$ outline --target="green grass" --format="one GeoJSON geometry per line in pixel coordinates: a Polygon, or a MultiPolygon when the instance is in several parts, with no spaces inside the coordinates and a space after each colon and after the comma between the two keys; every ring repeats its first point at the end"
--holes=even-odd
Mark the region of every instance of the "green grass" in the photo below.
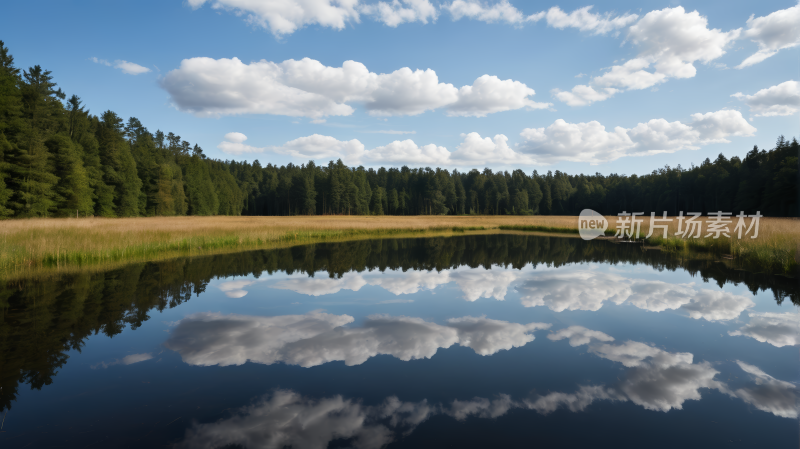
{"type": "MultiPolygon", "coordinates": [[[[553,227],[530,225],[502,225],[497,228],[503,230],[525,231],[532,232],[562,233],[574,234],[578,234],[579,232],[578,228],[553,227]]],[[[609,229],[604,232],[604,234],[613,236],[617,231],[609,229]]]]}
{"type": "Polygon", "coordinates": [[[174,241],[157,241],[101,250],[63,250],[52,253],[41,254],[39,258],[21,248],[17,248],[0,255],[0,279],[11,279],[18,276],[64,268],[68,271],[90,267],[107,268],[121,265],[126,263],[159,260],[175,257],[238,251],[253,249],[267,249],[319,242],[371,238],[410,236],[423,236],[486,230],[484,226],[461,227],[440,226],[436,227],[411,229],[407,228],[380,228],[325,230],[302,230],[286,232],[269,238],[229,236],[209,237],[192,237],[174,241]]]}

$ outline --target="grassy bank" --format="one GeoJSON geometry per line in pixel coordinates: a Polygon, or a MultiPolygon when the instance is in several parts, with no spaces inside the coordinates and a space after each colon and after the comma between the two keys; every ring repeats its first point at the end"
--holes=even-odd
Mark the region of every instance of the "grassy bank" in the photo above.
{"type": "MultiPolygon", "coordinates": [[[[255,249],[268,249],[308,243],[366,238],[445,235],[470,231],[496,232],[513,231],[577,234],[577,218],[569,216],[448,216],[378,217],[314,216],[310,217],[190,217],[103,219],[39,219],[2,221],[0,228],[0,277],[8,279],[43,272],[109,267],[121,264],[178,257],[255,249]]],[[[762,219],[758,238],[741,240],[713,239],[684,240],[673,236],[676,229],[670,229],[668,239],[650,238],[647,243],[675,252],[713,252],[773,273],[794,274],[797,267],[795,252],[800,241],[800,221],[788,219],[762,219]]],[[[609,217],[608,235],[614,233],[617,217],[609,217]]],[[[643,234],[649,228],[646,219],[643,234]]]]}
{"type": "MultiPolygon", "coordinates": [[[[665,239],[662,228],[656,228],[651,238],[645,238],[650,228],[650,218],[645,217],[636,238],[649,246],[655,246],[665,251],[679,253],[687,257],[692,257],[699,253],[716,255],[744,269],[761,272],[795,276],[798,271],[798,251],[800,251],[800,220],[789,218],[761,218],[757,238],[751,238],[753,231],[739,239],[733,234],[736,218],[729,226],[731,238],[721,236],[717,239],[704,236],[708,234],[707,217],[702,218],[701,238],[683,238],[676,236],[678,222],[674,219],[669,228],[665,239]]],[[[567,220],[563,222],[563,227],[556,226],[528,225],[501,225],[498,229],[541,232],[578,233],[576,217],[559,217],[567,220]]],[[[610,224],[604,235],[612,236],[616,233],[617,217],[605,217],[610,224]]],[[[745,219],[746,226],[750,227],[750,219],[745,219]]]]}

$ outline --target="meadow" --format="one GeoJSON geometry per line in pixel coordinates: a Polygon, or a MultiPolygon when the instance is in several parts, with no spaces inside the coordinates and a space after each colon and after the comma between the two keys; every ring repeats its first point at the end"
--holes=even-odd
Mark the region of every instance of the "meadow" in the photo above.
{"type": "MultiPolygon", "coordinates": [[[[197,217],[22,219],[0,221],[0,277],[7,279],[44,273],[106,268],[127,263],[255,249],[266,249],[318,242],[368,238],[446,235],[467,232],[475,233],[520,232],[553,233],[577,237],[578,221],[576,216],[346,216],[197,217]]],[[[656,230],[654,237],[641,241],[648,246],[691,256],[697,254],[712,255],[747,269],[785,275],[797,275],[800,240],[800,220],[788,218],[761,218],[758,238],[724,238],[684,239],[673,235],[677,230],[677,220],[673,220],[666,239],[661,237],[662,230],[656,230]]],[[[607,234],[612,234],[617,225],[617,217],[611,215],[607,234]]],[[[640,237],[646,235],[649,225],[649,217],[644,219],[640,237]]],[[[707,234],[704,222],[702,235],[707,234]]]]}

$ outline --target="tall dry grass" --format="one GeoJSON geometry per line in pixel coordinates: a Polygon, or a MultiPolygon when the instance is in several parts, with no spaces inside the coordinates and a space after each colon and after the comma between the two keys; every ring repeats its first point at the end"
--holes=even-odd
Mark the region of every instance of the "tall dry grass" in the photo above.
{"type": "MultiPolygon", "coordinates": [[[[540,231],[576,232],[578,223],[575,216],[328,216],[290,217],[165,217],[109,219],[96,218],[66,219],[33,219],[0,221],[0,277],[9,278],[41,271],[84,268],[175,257],[254,249],[265,249],[313,242],[387,236],[447,234],[472,229],[496,230],[500,228],[533,227],[540,231]]],[[[741,240],[683,239],[675,237],[677,222],[673,223],[667,239],[654,238],[649,241],[671,250],[701,250],[722,252],[738,259],[766,263],[768,271],[789,274],[796,267],[795,254],[800,237],[800,221],[791,219],[762,218],[758,238],[741,240]]],[[[615,229],[617,217],[607,217],[610,229],[615,229]]],[[[649,227],[649,216],[641,229],[644,235],[649,227]]]]}

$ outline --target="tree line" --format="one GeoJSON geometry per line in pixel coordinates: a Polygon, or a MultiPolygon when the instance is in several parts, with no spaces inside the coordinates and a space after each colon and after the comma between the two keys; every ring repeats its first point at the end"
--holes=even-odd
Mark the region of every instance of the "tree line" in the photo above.
{"type": "Polygon", "coordinates": [[[623,211],[667,213],[724,211],[754,213],[770,216],[798,216],[799,142],[779,137],[773,150],[752,149],[744,158],[722,156],[688,168],[668,166],[646,175],[570,175],[560,172],[471,170],[465,171],[424,168],[380,168],[348,167],[340,160],[323,165],[313,163],[278,165],[209,159],[199,147],[170,132],[150,131],[134,116],[126,121],[111,110],[92,116],[77,95],[67,96],[55,84],[51,73],[37,65],[21,72],[0,40],[0,217],[102,216],[111,217],[206,215],[444,215],[478,214],[499,215],[576,215],[586,207],[611,216],[623,211]]]}

